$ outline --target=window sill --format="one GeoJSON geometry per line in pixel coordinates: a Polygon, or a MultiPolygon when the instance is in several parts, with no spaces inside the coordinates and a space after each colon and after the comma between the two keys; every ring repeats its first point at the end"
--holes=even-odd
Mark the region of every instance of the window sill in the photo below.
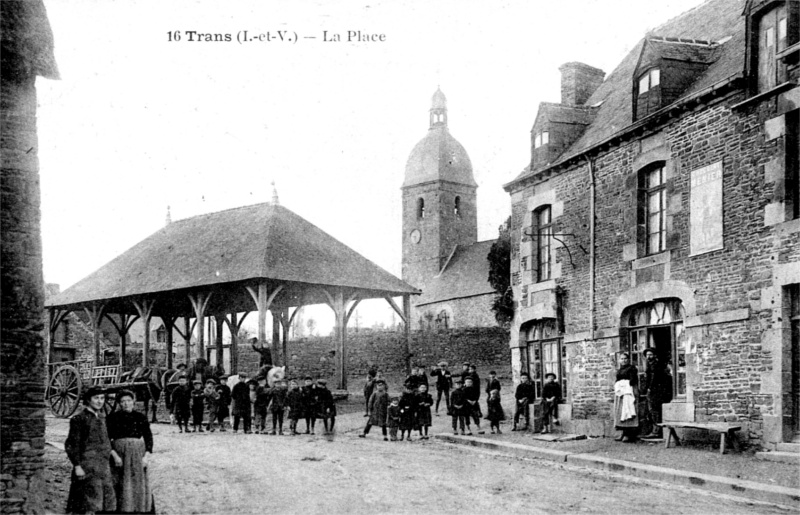
{"type": "Polygon", "coordinates": [[[555,279],[550,279],[543,281],[534,283],[529,285],[529,293],[542,291],[549,290],[554,290],[556,287],[555,279]]]}
{"type": "Polygon", "coordinates": [[[769,90],[751,97],[744,101],[730,107],[734,110],[742,109],[749,106],[777,95],[783,92],[793,88],[797,85],[796,81],[787,81],[769,90]]]}
{"type": "Polygon", "coordinates": [[[635,259],[631,262],[632,270],[637,270],[667,263],[670,261],[671,255],[670,250],[666,250],[656,254],[635,259]]]}

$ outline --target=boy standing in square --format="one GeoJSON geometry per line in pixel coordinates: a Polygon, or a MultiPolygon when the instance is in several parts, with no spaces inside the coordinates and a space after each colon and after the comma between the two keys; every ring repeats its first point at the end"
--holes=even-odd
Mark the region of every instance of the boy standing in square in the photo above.
{"type": "Polygon", "coordinates": [[[560,385],[556,381],[556,375],[551,372],[545,373],[545,382],[542,393],[543,417],[543,427],[540,433],[548,433],[552,431],[551,423],[558,424],[558,404],[561,399],[562,393],[560,385]]]}

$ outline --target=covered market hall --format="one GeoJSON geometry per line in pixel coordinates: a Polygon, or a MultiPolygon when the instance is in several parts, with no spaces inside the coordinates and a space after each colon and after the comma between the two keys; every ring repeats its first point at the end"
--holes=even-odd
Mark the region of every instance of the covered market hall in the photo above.
{"type": "Polygon", "coordinates": [[[216,325],[216,341],[207,343],[218,364],[223,362],[222,326],[227,326],[231,336],[230,373],[236,373],[238,360],[237,335],[244,319],[253,312],[258,318],[258,339],[262,344],[267,341],[267,311],[272,313],[271,354],[276,364],[286,365],[286,347],[288,330],[299,307],[318,304],[328,304],[335,316],[335,382],[338,389],[347,389],[347,323],[359,302],[368,299],[385,299],[404,323],[406,351],[410,348],[409,319],[411,295],[419,294],[418,290],[386,271],[277,202],[275,197],[272,202],[241,207],[171,222],[74,285],[48,300],[46,307],[49,315],[48,334],[48,355],[52,361],[53,339],[58,326],[69,312],[86,312],[92,327],[95,363],[100,363],[99,326],[104,319],[110,321],[119,333],[120,365],[125,357],[126,334],[135,320],[141,320],[145,327],[141,364],[148,366],[151,318],[159,316],[166,329],[167,368],[172,368],[173,329],[186,340],[186,363],[192,358],[190,342],[194,336],[194,358],[206,357],[205,318],[213,315],[216,325]]]}

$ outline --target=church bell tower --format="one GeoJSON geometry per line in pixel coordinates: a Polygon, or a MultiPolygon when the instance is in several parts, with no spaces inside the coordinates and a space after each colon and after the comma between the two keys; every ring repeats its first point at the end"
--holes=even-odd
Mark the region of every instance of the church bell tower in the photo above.
{"type": "Polygon", "coordinates": [[[477,241],[477,225],[476,184],[473,175],[472,165],[465,149],[448,131],[447,101],[441,90],[437,89],[433,96],[429,116],[429,129],[427,135],[415,145],[406,163],[405,178],[402,187],[403,210],[402,263],[402,278],[410,284],[424,291],[427,282],[439,273],[445,261],[457,245],[469,245],[477,241]]]}

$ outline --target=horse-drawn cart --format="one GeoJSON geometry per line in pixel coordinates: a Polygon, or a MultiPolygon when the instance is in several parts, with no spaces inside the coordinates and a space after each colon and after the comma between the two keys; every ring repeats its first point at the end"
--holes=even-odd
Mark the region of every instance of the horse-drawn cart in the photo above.
{"type": "Polygon", "coordinates": [[[139,368],[130,372],[123,372],[120,365],[93,366],[90,359],[47,363],[48,376],[45,400],[54,416],[64,418],[71,416],[80,404],[83,393],[91,386],[102,386],[107,394],[104,410],[107,414],[117,409],[116,393],[122,390],[131,390],[138,400],[145,402],[145,412],[151,400],[158,401],[161,390],[157,381],[151,380],[152,369],[139,368]]]}

